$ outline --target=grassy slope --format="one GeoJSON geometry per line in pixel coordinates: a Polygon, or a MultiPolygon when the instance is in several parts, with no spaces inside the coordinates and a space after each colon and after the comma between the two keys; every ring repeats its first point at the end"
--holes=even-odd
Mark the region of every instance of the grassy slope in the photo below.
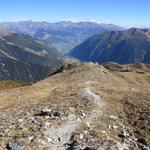
{"type": "MultiPolygon", "coordinates": [[[[1,116],[5,115],[6,122],[3,117],[0,118],[2,124],[7,127],[6,123],[7,121],[9,125],[10,120],[9,117],[14,113],[13,117],[16,121],[21,115],[21,117],[25,116],[23,112],[30,112],[32,115],[40,111],[42,107],[46,106],[55,107],[58,109],[64,109],[64,111],[71,107],[75,108],[75,113],[82,121],[81,126],[74,131],[74,136],[77,137],[85,130],[89,131],[93,135],[100,141],[113,140],[114,142],[118,141],[121,142],[122,140],[118,135],[125,131],[127,132],[129,126],[132,130],[133,135],[137,138],[142,138],[150,142],[149,126],[150,122],[149,112],[150,104],[149,100],[150,96],[149,94],[150,90],[150,81],[149,83],[150,76],[149,67],[144,65],[142,68],[130,66],[123,68],[123,70],[127,70],[122,72],[122,66],[119,67],[113,66],[109,69],[104,68],[98,65],[89,63],[82,65],[76,66],[75,68],[69,69],[49,77],[46,79],[30,86],[15,89],[0,91],[0,112],[1,116]],[[93,94],[95,94],[101,97],[101,101],[96,101],[96,105],[92,98],[88,102],[88,99],[84,98],[82,95],[87,92],[89,88],[93,94]],[[80,117],[82,111],[86,114],[85,118],[80,117]],[[111,116],[116,116],[115,119],[109,117],[111,116]],[[16,108],[16,111],[13,109],[16,108]]],[[[13,137],[17,136],[22,137],[24,134],[24,130],[18,131],[15,130],[13,137]]],[[[29,123],[27,127],[26,122],[24,128],[30,132],[29,123]]],[[[6,144],[7,135],[3,141],[6,144]]],[[[54,124],[54,119],[50,123],[54,124]]],[[[32,148],[32,144],[28,146],[32,148]]],[[[37,134],[34,131],[33,134],[37,134]]]]}
{"type": "Polygon", "coordinates": [[[20,82],[16,81],[12,81],[9,80],[5,81],[0,81],[0,90],[7,89],[9,89],[23,86],[24,84],[20,82]]]}

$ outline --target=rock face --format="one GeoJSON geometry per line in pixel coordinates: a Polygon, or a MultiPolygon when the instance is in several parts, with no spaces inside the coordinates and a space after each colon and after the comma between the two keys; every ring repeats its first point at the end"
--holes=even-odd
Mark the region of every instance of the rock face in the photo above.
{"type": "Polygon", "coordinates": [[[149,113],[150,113],[150,65],[139,64],[131,65],[121,65],[112,63],[101,65],[90,63],[74,63],[72,64],[67,64],[54,74],[43,80],[32,85],[19,88],[0,90],[0,148],[8,150],[22,150],[26,149],[39,150],[123,150],[127,149],[140,150],[150,150],[150,135],[149,131],[150,117],[149,113]]]}
{"type": "Polygon", "coordinates": [[[0,23],[0,28],[4,28],[8,30],[21,33],[28,34],[42,41],[49,46],[54,45],[59,51],[63,53],[67,52],[72,49],[79,44],[84,41],[88,38],[98,33],[109,30],[122,30],[124,29],[116,25],[108,24],[100,24],[92,22],[80,22],[74,23],[76,22],[64,21],[55,23],[41,22],[24,21],[20,22],[12,23],[14,22],[8,22],[0,23]]]}
{"type": "Polygon", "coordinates": [[[71,56],[78,59],[82,61],[89,61],[102,63],[110,61],[123,64],[134,63],[142,62],[145,63],[150,63],[150,30],[146,29],[139,29],[134,28],[124,31],[108,31],[92,37],[87,40],[75,48],[70,52],[70,56],[71,56]]]}
{"type": "Polygon", "coordinates": [[[49,48],[37,42],[31,37],[26,35],[9,32],[2,30],[0,30],[0,80],[17,80],[25,82],[33,82],[44,78],[49,73],[51,73],[56,70],[60,67],[62,63],[62,59],[59,59],[60,55],[59,54],[54,47],[49,48]]]}

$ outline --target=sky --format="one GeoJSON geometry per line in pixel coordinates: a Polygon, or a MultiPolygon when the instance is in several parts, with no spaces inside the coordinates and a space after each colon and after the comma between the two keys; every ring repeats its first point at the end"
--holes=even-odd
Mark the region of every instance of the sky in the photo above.
{"type": "Polygon", "coordinates": [[[0,22],[7,21],[26,21],[24,20],[42,21],[55,22],[64,20],[79,21],[93,21],[106,23],[110,23],[120,25],[126,27],[150,27],[150,0],[0,0],[0,22]]]}

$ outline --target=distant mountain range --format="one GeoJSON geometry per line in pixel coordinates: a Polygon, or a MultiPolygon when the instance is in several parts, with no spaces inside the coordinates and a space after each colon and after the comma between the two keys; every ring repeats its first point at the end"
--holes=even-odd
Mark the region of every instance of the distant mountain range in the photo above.
{"type": "Polygon", "coordinates": [[[20,22],[6,22],[0,23],[0,28],[7,29],[7,30],[19,33],[28,34],[50,46],[52,45],[56,47],[59,52],[65,53],[72,49],[76,46],[84,41],[88,38],[96,34],[100,33],[104,31],[113,30],[123,30],[123,28],[119,26],[111,24],[107,24],[91,22],[79,22],[63,21],[54,23],[42,22],[22,21],[20,22]]]}
{"type": "Polygon", "coordinates": [[[26,82],[33,82],[41,79],[45,77],[48,73],[52,73],[60,67],[62,63],[62,61],[59,54],[54,47],[47,47],[36,41],[30,36],[19,33],[8,32],[4,30],[0,30],[0,80],[16,80],[26,82]]]}
{"type": "Polygon", "coordinates": [[[78,59],[82,61],[89,61],[102,63],[110,61],[115,62],[122,64],[135,63],[141,62],[146,63],[150,63],[150,30],[148,29],[141,29],[134,28],[124,31],[107,31],[97,35],[93,36],[78,46],[71,50],[70,55],[71,56],[78,59]]]}

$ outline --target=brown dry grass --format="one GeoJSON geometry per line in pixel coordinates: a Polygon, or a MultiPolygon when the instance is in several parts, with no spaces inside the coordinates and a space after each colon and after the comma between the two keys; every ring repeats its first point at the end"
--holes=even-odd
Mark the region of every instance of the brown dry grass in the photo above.
{"type": "MultiPolygon", "coordinates": [[[[38,107],[43,105],[54,106],[60,109],[68,109],[69,107],[73,107],[77,109],[77,114],[80,114],[81,110],[84,110],[87,114],[92,116],[92,110],[97,109],[95,106],[81,99],[79,95],[80,90],[85,87],[86,83],[90,81],[90,87],[92,91],[97,94],[102,96],[102,101],[99,102],[101,106],[102,114],[97,114],[97,120],[91,121],[90,123],[90,127],[85,123],[89,121],[88,116],[87,119],[77,131],[77,134],[79,134],[81,130],[90,130],[95,137],[100,140],[105,139],[103,140],[110,139],[119,140],[118,134],[124,129],[119,124],[129,126],[137,131],[139,131],[144,138],[150,139],[150,135],[147,129],[141,129],[141,122],[137,122],[138,118],[139,112],[143,110],[142,108],[146,109],[146,112],[150,113],[149,106],[149,101],[150,95],[147,94],[150,92],[150,81],[149,83],[150,72],[146,71],[143,73],[137,73],[134,68],[129,71],[125,72],[115,71],[108,70],[102,67],[95,64],[83,64],[85,65],[80,65],[70,70],[65,70],[64,72],[51,76],[46,79],[35,84],[29,86],[6,90],[0,90],[0,113],[7,109],[11,111],[11,109],[18,107],[18,110],[24,108],[24,106],[27,106],[26,111],[30,111],[30,110],[34,104],[34,107],[38,107]],[[115,120],[108,117],[112,115],[118,117],[115,120]],[[118,126],[118,129],[109,128],[109,126],[114,126],[114,125],[118,126]],[[138,124],[137,127],[133,127],[135,122],[138,124]],[[106,130],[106,134],[101,132],[106,130]],[[130,116],[130,113],[135,114],[130,116]]],[[[144,123],[147,128],[150,118],[146,117],[144,119],[144,123]]]]}
{"type": "Polygon", "coordinates": [[[23,86],[24,84],[20,82],[16,81],[12,81],[8,80],[6,81],[0,81],[0,90],[9,89],[23,86]]]}

